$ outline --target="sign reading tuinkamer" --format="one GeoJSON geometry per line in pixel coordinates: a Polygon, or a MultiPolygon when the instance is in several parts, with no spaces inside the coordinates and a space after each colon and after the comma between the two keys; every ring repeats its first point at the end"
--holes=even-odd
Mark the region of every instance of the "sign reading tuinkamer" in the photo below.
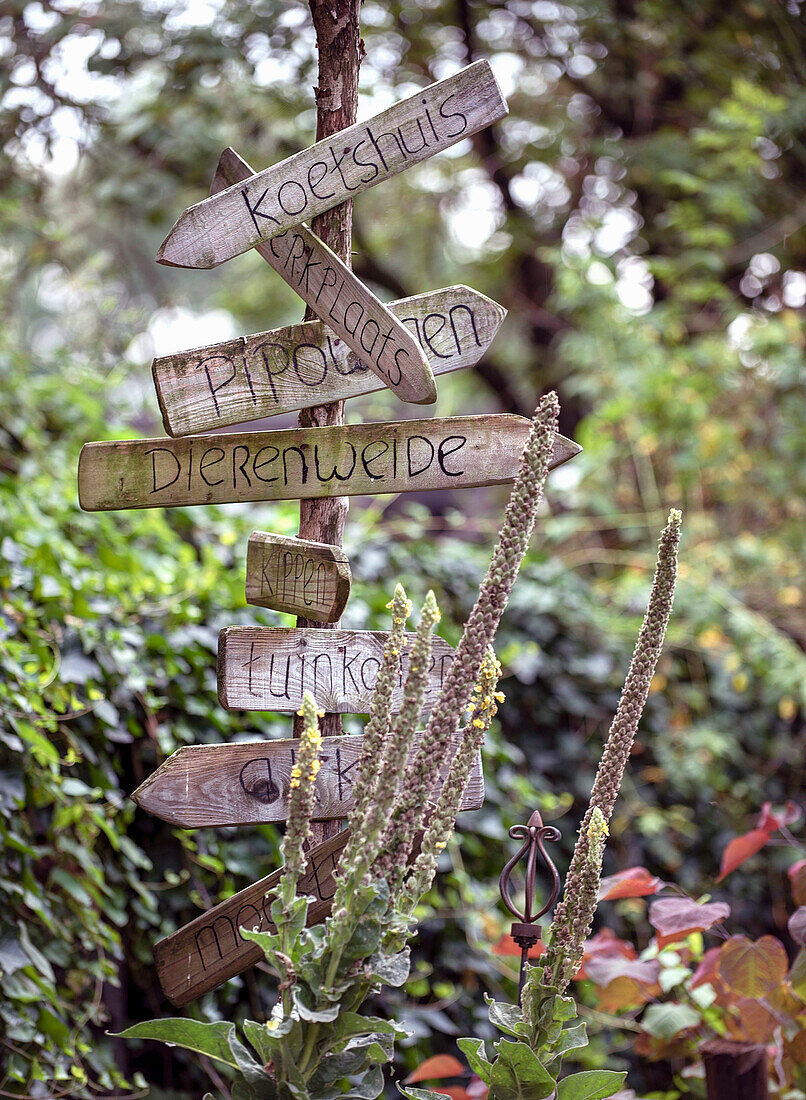
{"type": "MultiPolygon", "coordinates": [[[[209,436],[87,443],[81,450],[78,473],[79,503],[87,511],[183,505],[277,500],[405,492],[502,484],[514,480],[532,421],[510,413],[485,415],[209,436]]],[[[556,433],[551,467],[556,467],[581,451],[577,444],[556,433]]]]}
{"type": "MultiPolygon", "coordinates": [[[[384,650],[389,636],[387,632],[300,628],[229,627],[220,631],[218,654],[218,694],[223,707],[235,710],[263,710],[292,713],[300,709],[305,691],[310,691],[319,705],[329,713],[368,713],[384,650]]],[[[439,636],[434,636],[423,711],[427,713],[438,696],[454,656],[454,649],[439,636]]],[[[395,710],[400,707],[404,679],[408,669],[408,648],[401,651],[398,680],[390,703],[395,710]]]]}
{"type": "Polygon", "coordinates": [[[157,252],[157,262],[174,266],[211,268],[290,228],[345,201],[505,117],[509,110],[487,61],[478,61],[448,78],[430,85],[365,122],[356,124],[185,210],[157,252]]]}

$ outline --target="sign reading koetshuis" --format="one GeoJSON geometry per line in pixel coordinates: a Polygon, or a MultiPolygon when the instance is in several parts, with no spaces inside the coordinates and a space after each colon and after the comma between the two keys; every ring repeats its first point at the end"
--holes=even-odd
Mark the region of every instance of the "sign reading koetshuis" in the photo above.
{"type": "Polygon", "coordinates": [[[356,124],[185,210],[158,251],[157,261],[173,266],[211,268],[288,229],[359,194],[506,116],[508,109],[487,61],[478,61],[448,78],[431,85],[365,122],[356,124]]]}

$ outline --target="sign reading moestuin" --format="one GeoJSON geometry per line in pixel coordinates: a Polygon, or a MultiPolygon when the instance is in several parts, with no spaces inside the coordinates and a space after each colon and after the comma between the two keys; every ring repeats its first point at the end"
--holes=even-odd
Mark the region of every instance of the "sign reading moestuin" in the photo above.
{"type": "MultiPolygon", "coordinates": [[[[305,691],[310,691],[320,707],[331,713],[368,713],[383,655],[389,636],[387,632],[300,628],[229,627],[220,631],[218,653],[218,694],[223,707],[236,710],[263,710],[292,713],[300,709],[305,691]]],[[[432,650],[424,701],[424,712],[428,711],[440,692],[454,657],[454,649],[438,635],[432,639],[432,650]]],[[[401,650],[399,671],[390,706],[396,711],[401,705],[404,679],[408,669],[408,647],[401,650]]],[[[407,635],[409,647],[414,635],[407,635]]]]}
{"type": "MultiPolygon", "coordinates": [[[[437,393],[433,373],[420,345],[412,334],[323,242],[304,225],[300,225],[256,247],[258,252],[332,330],[402,400],[420,404],[434,403],[437,393]]],[[[212,186],[213,192],[252,175],[252,170],[231,147],[222,153],[212,186]]]]}
{"type": "Polygon", "coordinates": [[[508,108],[487,61],[477,61],[449,78],[432,84],[365,122],[356,124],[219,193],[187,209],[177,221],[156,255],[159,263],[182,267],[213,267],[271,237],[345,201],[505,117],[508,108]]]}
{"type": "MultiPolygon", "coordinates": [[[[328,326],[319,321],[311,321],[154,359],[152,372],[166,432],[171,436],[181,436],[357,396],[383,389],[383,383],[328,326]]],[[[387,307],[419,341],[435,375],[473,366],[487,351],[507,313],[504,307],[469,287],[458,285],[394,301],[387,307]]]]}
{"type": "MultiPolygon", "coordinates": [[[[173,754],[130,796],[142,809],[180,828],[218,827],[287,821],[292,770],[300,742],[296,739],[257,742],[183,746],[173,754]]],[[[363,741],[361,736],[324,737],[319,753],[320,768],[315,781],[312,820],[322,821],[346,817],[354,806],[353,785],[358,774],[363,741]]],[[[472,810],[483,806],[484,786],[479,755],[476,761],[459,809],[472,810]]],[[[445,754],[442,769],[443,781],[462,738],[457,738],[445,754]]],[[[416,733],[415,745],[423,734],[416,733]]]]}
{"type": "MultiPolygon", "coordinates": [[[[260,946],[240,935],[241,928],[257,931],[274,931],[275,927],[270,918],[271,893],[284,873],[282,867],[271,874],[210,909],[174,933],[159,941],[154,948],[155,962],[159,980],[166,997],[177,1006],[184,1005],[259,962],[264,956],[260,946]]],[[[335,891],[334,874],[339,856],[349,837],[349,831],[343,831],[307,852],[307,867],[297,886],[297,894],[314,897],[307,910],[306,923],[310,925],[322,922],[328,914],[335,891]]]]}
{"type": "MultiPolygon", "coordinates": [[[[532,421],[510,413],[473,416],[206,436],[88,443],[81,450],[78,472],[79,503],[87,511],[97,510],[392,493],[501,484],[515,479],[532,421]]],[[[576,455],[581,448],[557,432],[550,466],[554,467],[576,455]]]]}

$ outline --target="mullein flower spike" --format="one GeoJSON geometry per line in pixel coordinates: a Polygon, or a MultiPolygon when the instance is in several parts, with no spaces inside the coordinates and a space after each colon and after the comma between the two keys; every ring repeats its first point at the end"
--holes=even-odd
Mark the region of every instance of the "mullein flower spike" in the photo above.
{"type": "MultiPolygon", "coordinates": [[[[365,741],[362,749],[361,766],[367,765],[376,777],[364,812],[359,819],[354,809],[349,820],[350,838],[342,856],[337,874],[337,891],[333,904],[334,914],[346,906],[351,878],[362,877],[372,867],[373,878],[392,877],[393,867],[383,856],[375,861],[382,845],[382,832],[398,799],[400,780],[413,738],[422,712],[430,662],[432,633],[441,616],[434,594],[429,591],[424,602],[411,650],[400,710],[386,722],[387,728],[379,740],[365,741]]],[[[393,615],[396,620],[410,613],[410,606],[402,589],[397,586],[406,606],[393,600],[393,615]]],[[[393,627],[404,627],[399,623],[393,622],[393,627]]],[[[395,666],[395,676],[399,671],[399,666],[395,666]]],[[[387,707],[391,705],[391,690],[387,707]]]]}
{"type": "Polygon", "coordinates": [[[661,651],[671,611],[677,572],[677,554],[680,536],[682,512],[672,509],[660,538],[657,563],[648,605],[618,706],[605,746],[593,786],[588,809],[582,822],[565,885],[564,897],[557,907],[549,935],[550,945],[541,965],[532,969],[527,984],[542,982],[563,992],[582,959],[584,943],[590,932],[597,902],[606,828],[611,818],[640,720],[661,651]]]}
{"type": "Polygon", "coordinates": [[[442,618],[433,592],[429,590],[423,605],[420,621],[412,648],[400,711],[393,721],[380,769],[377,797],[373,808],[374,822],[380,832],[378,844],[380,853],[373,870],[375,878],[385,878],[393,892],[398,888],[406,869],[406,856],[399,858],[397,852],[398,837],[392,812],[394,808],[406,819],[406,815],[412,812],[412,799],[415,803],[422,797],[423,789],[421,785],[412,789],[406,785],[404,770],[424,706],[431,656],[433,630],[442,618]]]}
{"type": "Polygon", "coordinates": [[[405,806],[400,806],[387,831],[395,840],[395,862],[402,867],[408,862],[415,836],[422,827],[428,799],[422,795],[438,782],[440,762],[457,730],[479,675],[484,656],[492,643],[531,536],[542,500],[560,408],[556,394],[548,393],[538,404],[489,569],[480,587],[478,599],[467,621],[440,696],[433,709],[417,751],[409,761],[403,783],[403,791],[414,792],[405,806]]]}
{"type": "Polygon", "coordinates": [[[321,764],[319,757],[322,739],[319,727],[319,718],[324,713],[317,710],[317,705],[311,693],[306,691],[299,714],[304,718],[304,726],[296,755],[296,760],[291,772],[287,825],[282,848],[284,863],[284,871],[279,892],[284,908],[288,907],[296,895],[297,885],[306,864],[304,847],[310,836],[311,817],[314,806],[315,783],[321,764]]]}
{"type": "MultiPolygon", "coordinates": [[[[393,598],[386,606],[392,613],[392,625],[379,671],[371,702],[369,718],[363,733],[362,750],[357,769],[358,775],[353,788],[354,807],[350,815],[348,824],[353,836],[360,833],[366,816],[373,802],[373,797],[378,786],[380,774],[379,765],[391,724],[391,699],[401,670],[401,657],[406,637],[406,625],[411,615],[413,606],[401,584],[397,584],[393,598]]],[[[341,865],[346,866],[343,856],[341,865]]]]}
{"type": "Polygon", "coordinates": [[[411,913],[419,901],[430,888],[436,873],[440,853],[444,850],[453,833],[455,821],[467,783],[491,722],[505,696],[496,690],[501,668],[492,648],[488,648],[483,660],[479,681],[467,709],[467,722],[460,745],[454,757],[422,841],[421,850],[403,887],[400,906],[404,912],[411,913]]]}

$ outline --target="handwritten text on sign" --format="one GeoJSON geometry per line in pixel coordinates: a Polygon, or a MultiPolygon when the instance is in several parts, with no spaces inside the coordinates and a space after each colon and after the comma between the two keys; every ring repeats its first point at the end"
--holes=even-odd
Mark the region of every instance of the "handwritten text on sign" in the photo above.
{"type": "MultiPolygon", "coordinates": [[[[180,828],[219,827],[286,821],[287,817],[291,775],[299,742],[295,739],[247,743],[183,746],[167,759],[133,794],[132,798],[146,811],[180,828]]],[[[357,776],[363,738],[359,736],[324,737],[319,754],[321,767],[316,778],[313,819],[321,821],[346,817],[354,805],[353,785],[357,776]]],[[[477,809],[483,804],[484,787],[480,759],[476,763],[461,804],[461,810],[477,809]]],[[[458,740],[445,755],[443,777],[448,772],[458,740]]]]}
{"type": "MultiPolygon", "coordinates": [[[[322,708],[331,713],[368,713],[388,635],[387,632],[245,627],[231,627],[220,631],[218,657],[218,693],[222,705],[229,709],[294,712],[301,706],[304,692],[309,690],[322,708]]],[[[430,710],[438,695],[454,657],[454,649],[435,635],[425,697],[425,711],[430,710]]],[[[391,703],[395,711],[400,707],[404,677],[408,668],[408,650],[404,649],[400,656],[399,675],[391,703]]]]}
{"type": "Polygon", "coordinates": [[[249,538],[247,555],[245,592],[247,603],[302,616],[319,622],[337,622],[348,600],[351,586],[351,573],[347,556],[341,549],[335,546],[255,531],[249,538]]]}
{"type": "MultiPolygon", "coordinates": [[[[476,416],[195,437],[87,443],[81,450],[78,474],[79,503],[87,511],[97,510],[407,492],[501,484],[514,480],[532,421],[509,413],[476,416]]],[[[577,445],[556,433],[551,467],[558,466],[580,451],[577,445]]]]}
{"type": "MultiPolygon", "coordinates": [[[[155,359],[152,372],[166,432],[172,436],[181,436],[382,390],[382,382],[320,321],[312,321],[155,359]]],[[[404,323],[420,343],[435,375],[472,366],[485,354],[506,315],[506,310],[485,296],[461,284],[390,303],[388,309],[404,323]]]]}
{"type": "MultiPolygon", "coordinates": [[[[435,402],[437,392],[433,373],[420,346],[409,331],[332,251],[329,247],[304,225],[299,226],[257,246],[257,251],[288,284],[293,287],[313,310],[370,368],[401,400],[423,404],[435,402]]],[[[229,148],[222,153],[213,183],[213,191],[254,174],[246,163],[233,149],[229,148]]]]}
{"type": "Polygon", "coordinates": [[[187,209],[177,221],[156,256],[160,263],[185,267],[212,267],[295,225],[345,201],[505,117],[508,108],[487,61],[478,61],[448,78],[431,85],[366,122],[355,124],[250,178],[187,209]]]}
{"type": "MultiPolygon", "coordinates": [[[[166,997],[177,1006],[184,1005],[259,962],[264,956],[260,947],[240,935],[241,928],[257,931],[275,931],[270,916],[271,892],[277,885],[283,873],[281,869],[239,892],[156,944],[154,951],[157,974],[166,997]]],[[[335,889],[333,877],[339,855],[350,835],[346,829],[308,852],[308,866],[298,885],[298,893],[316,898],[308,907],[307,921],[309,925],[323,921],[329,912],[335,889]]]]}

